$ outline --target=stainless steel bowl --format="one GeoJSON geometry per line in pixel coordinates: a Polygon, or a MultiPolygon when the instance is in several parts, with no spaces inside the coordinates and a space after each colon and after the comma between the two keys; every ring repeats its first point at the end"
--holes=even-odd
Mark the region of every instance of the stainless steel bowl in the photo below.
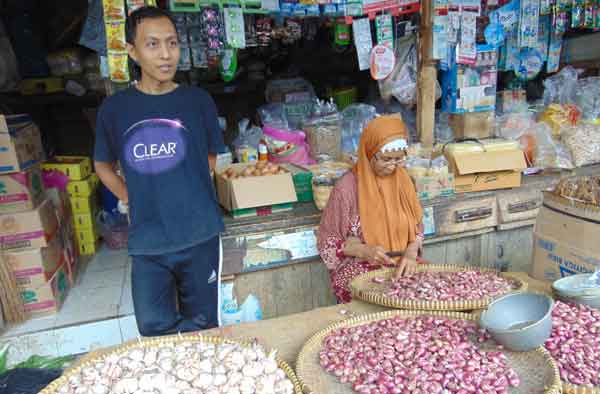
{"type": "Polygon", "coordinates": [[[507,349],[515,351],[529,351],[541,346],[550,336],[552,328],[552,318],[551,314],[554,303],[553,299],[547,295],[521,292],[508,295],[500,298],[491,303],[488,308],[482,314],[480,318],[480,325],[488,330],[493,338],[507,349]]]}
{"type": "Polygon", "coordinates": [[[582,285],[592,274],[578,274],[562,278],[554,282],[552,286],[554,294],[562,301],[572,303],[586,305],[596,309],[600,309],[600,287],[587,287],[582,285]]]}

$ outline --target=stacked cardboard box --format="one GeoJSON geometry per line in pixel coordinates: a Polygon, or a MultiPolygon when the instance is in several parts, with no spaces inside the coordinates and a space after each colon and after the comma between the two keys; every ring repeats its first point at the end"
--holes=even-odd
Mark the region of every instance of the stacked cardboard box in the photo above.
{"type": "Polygon", "coordinates": [[[72,211],[72,220],[71,224],[74,232],[78,251],[81,255],[92,255],[96,253],[99,243],[99,235],[96,224],[96,217],[98,212],[97,191],[99,184],[99,180],[96,174],[92,173],[92,166],[91,159],[87,157],[73,156],[58,156],[44,164],[44,169],[49,170],[56,170],[61,172],[68,176],[70,180],[67,189],[72,211]]]}
{"type": "Polygon", "coordinates": [[[9,265],[14,273],[23,298],[26,311],[31,317],[56,312],[60,307],[65,298],[69,288],[66,271],[65,239],[62,235],[61,218],[44,188],[39,164],[44,160],[44,153],[38,129],[27,115],[9,116],[0,115],[0,243],[2,251],[1,263],[9,265]]]}

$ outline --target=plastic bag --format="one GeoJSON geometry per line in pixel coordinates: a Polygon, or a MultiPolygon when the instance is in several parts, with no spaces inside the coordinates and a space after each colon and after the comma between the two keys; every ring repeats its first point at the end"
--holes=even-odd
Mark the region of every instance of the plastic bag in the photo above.
{"type": "Polygon", "coordinates": [[[519,139],[524,132],[534,126],[536,123],[534,114],[529,112],[522,112],[520,113],[508,113],[496,117],[495,122],[496,136],[507,139],[514,140],[519,139]]]}
{"type": "Polygon", "coordinates": [[[449,121],[449,113],[440,113],[437,122],[435,122],[435,127],[434,131],[435,139],[438,144],[444,144],[453,141],[454,137],[454,134],[450,126],[449,121]]]}
{"type": "Polygon", "coordinates": [[[576,100],[576,104],[581,111],[582,117],[583,120],[590,123],[600,124],[600,77],[590,77],[578,81],[577,85],[576,100]]]}
{"type": "Polygon", "coordinates": [[[562,104],[573,104],[575,101],[577,86],[578,73],[576,69],[571,66],[566,66],[561,71],[554,75],[545,79],[543,83],[545,90],[544,89],[543,99],[545,106],[553,103],[562,104]]]}
{"type": "Polygon", "coordinates": [[[558,136],[561,134],[561,129],[564,127],[577,124],[581,114],[578,108],[572,104],[550,104],[540,115],[539,120],[546,122],[552,129],[553,135],[558,136]]]}
{"type": "Polygon", "coordinates": [[[600,162],[600,125],[585,124],[583,123],[575,126],[563,128],[562,131],[562,139],[566,146],[569,150],[573,158],[574,163],[577,167],[593,164],[600,162]]]}
{"type": "Polygon", "coordinates": [[[102,236],[106,245],[111,249],[115,250],[124,249],[127,247],[128,237],[128,231],[129,223],[127,215],[119,213],[101,211],[98,215],[97,222],[102,236]]]}
{"type": "Polygon", "coordinates": [[[266,125],[263,129],[271,162],[278,163],[288,163],[301,165],[310,164],[315,164],[309,155],[310,148],[306,142],[306,137],[304,133],[300,131],[292,131],[277,129],[266,125]]]}
{"type": "Polygon", "coordinates": [[[332,100],[328,103],[317,100],[313,116],[304,123],[302,127],[306,135],[310,150],[311,158],[319,162],[326,161],[338,160],[341,156],[342,139],[341,116],[332,100]]]}
{"type": "Polygon", "coordinates": [[[342,119],[342,154],[353,155],[357,152],[362,133],[367,124],[376,117],[376,110],[374,106],[363,104],[354,104],[345,108],[341,113],[342,119]]]}
{"type": "Polygon", "coordinates": [[[256,127],[250,127],[250,121],[247,119],[242,119],[238,125],[239,133],[237,138],[232,142],[235,149],[236,160],[241,163],[252,162],[258,160],[258,146],[263,136],[262,128],[256,127]]]}
{"type": "Polygon", "coordinates": [[[287,103],[305,101],[312,101],[315,97],[314,88],[310,82],[301,78],[294,78],[290,79],[279,79],[268,81],[265,91],[265,98],[268,103],[287,103]]]}
{"type": "Polygon", "coordinates": [[[284,106],[280,103],[276,103],[272,104],[268,104],[261,106],[258,110],[259,116],[263,126],[269,126],[280,129],[289,129],[289,125],[284,106]]]}
{"type": "MultiPolygon", "coordinates": [[[[392,72],[388,77],[379,82],[380,94],[385,101],[389,101],[393,97],[402,104],[410,106],[416,105],[417,101],[417,61],[416,36],[410,35],[396,40],[396,63],[392,72]]],[[[436,79],[436,100],[441,97],[441,88],[436,79]]]]}
{"type": "Polygon", "coordinates": [[[570,170],[574,168],[573,162],[571,156],[566,148],[561,143],[554,140],[549,126],[542,121],[523,133],[519,139],[521,146],[528,158],[528,152],[532,152],[529,158],[536,168],[545,169],[549,169],[570,170]]]}

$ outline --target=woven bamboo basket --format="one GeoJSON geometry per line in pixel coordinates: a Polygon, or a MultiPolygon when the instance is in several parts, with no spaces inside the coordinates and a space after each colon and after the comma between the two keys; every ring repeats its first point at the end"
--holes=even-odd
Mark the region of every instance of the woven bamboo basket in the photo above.
{"type": "MultiPolygon", "coordinates": [[[[251,346],[251,341],[235,341],[218,337],[194,335],[178,335],[174,336],[169,336],[152,339],[144,339],[114,348],[111,350],[95,352],[93,356],[84,358],[81,362],[68,369],[60,378],[54,381],[38,394],[56,394],[59,388],[66,384],[71,377],[79,374],[81,370],[102,361],[111,355],[122,354],[136,348],[158,347],[170,344],[193,343],[205,342],[214,344],[233,343],[243,346],[251,346]]],[[[294,394],[302,394],[301,384],[292,368],[284,361],[278,357],[275,357],[278,365],[286,374],[294,386],[294,394]]]]}
{"type": "MultiPolygon", "coordinates": [[[[384,292],[387,287],[394,272],[394,268],[387,268],[366,273],[358,276],[352,280],[350,286],[353,297],[370,303],[398,309],[437,311],[467,311],[486,308],[494,299],[490,297],[470,300],[446,301],[438,301],[402,299],[387,296],[384,292]],[[373,282],[373,278],[385,278],[385,283],[377,283],[373,282]]],[[[465,271],[494,272],[515,282],[514,292],[527,290],[527,284],[516,277],[507,273],[500,273],[499,271],[488,268],[470,267],[451,265],[419,265],[416,269],[417,272],[456,272],[465,271]]]]}
{"type": "MultiPolygon", "coordinates": [[[[305,344],[299,354],[296,364],[296,371],[305,394],[342,394],[354,392],[350,386],[339,383],[336,378],[323,370],[319,363],[319,353],[321,349],[323,340],[332,332],[340,328],[361,325],[398,316],[409,318],[416,317],[420,315],[428,315],[473,321],[478,321],[475,315],[458,312],[401,311],[397,310],[364,315],[332,324],[314,335],[305,344]]],[[[510,365],[518,374],[521,380],[521,385],[517,388],[510,389],[508,394],[561,394],[562,390],[558,368],[549,353],[544,348],[540,347],[532,351],[526,352],[513,352],[506,350],[501,350],[508,358],[510,365]]],[[[498,351],[494,345],[491,350],[498,351]]]]}

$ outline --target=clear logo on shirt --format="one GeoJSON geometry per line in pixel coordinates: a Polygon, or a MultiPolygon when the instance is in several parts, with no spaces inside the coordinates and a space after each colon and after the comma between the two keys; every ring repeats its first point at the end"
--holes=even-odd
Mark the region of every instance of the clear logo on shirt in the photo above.
{"type": "Polygon", "coordinates": [[[137,123],[133,125],[126,131],[125,136],[126,141],[125,148],[125,157],[128,164],[135,170],[140,173],[147,174],[158,174],[172,169],[184,160],[186,153],[186,148],[185,135],[188,131],[179,121],[166,119],[148,119],[137,123]]]}

